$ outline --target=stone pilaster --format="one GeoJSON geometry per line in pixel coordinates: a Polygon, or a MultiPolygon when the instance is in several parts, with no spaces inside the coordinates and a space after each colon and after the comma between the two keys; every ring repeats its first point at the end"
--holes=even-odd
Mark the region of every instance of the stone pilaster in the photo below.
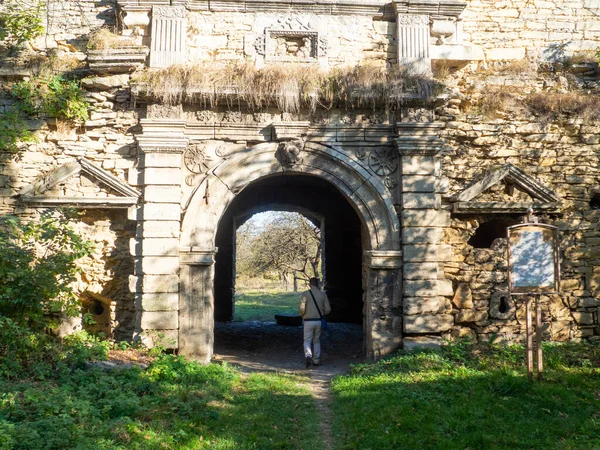
{"type": "Polygon", "coordinates": [[[185,44],[187,29],[186,9],[182,6],[152,6],[151,45],[149,67],[167,67],[174,64],[184,64],[186,60],[186,51],[185,44]]]}
{"type": "Polygon", "coordinates": [[[179,353],[203,362],[209,362],[212,357],[214,338],[214,301],[213,297],[214,267],[216,249],[203,250],[194,247],[180,248],[181,274],[181,286],[179,320],[179,353]]]}
{"type": "Polygon", "coordinates": [[[431,64],[429,51],[430,45],[430,39],[429,16],[425,15],[403,14],[397,14],[397,34],[398,60],[399,64],[409,67],[412,72],[422,74],[429,74],[431,71],[431,64]]]}
{"type": "MultiPolygon", "coordinates": [[[[443,274],[439,267],[441,263],[450,257],[450,248],[442,244],[443,228],[448,226],[450,221],[450,212],[441,209],[441,193],[444,189],[441,174],[441,165],[440,154],[443,149],[443,143],[437,134],[441,125],[426,123],[398,123],[398,137],[396,141],[400,157],[402,210],[401,217],[403,252],[403,330],[406,335],[437,335],[450,329],[453,324],[453,316],[446,313],[446,301],[444,296],[452,295],[452,283],[443,279],[443,274]]],[[[411,337],[405,337],[405,344],[411,341],[411,337]]]]}
{"type": "Polygon", "coordinates": [[[365,310],[366,358],[373,360],[392,353],[402,345],[402,312],[400,307],[402,300],[402,253],[398,251],[367,251],[364,255],[364,271],[366,300],[364,305],[369,305],[365,310]]]}
{"type": "Polygon", "coordinates": [[[136,337],[151,346],[159,337],[164,346],[176,348],[178,344],[179,312],[179,260],[181,207],[182,154],[188,143],[182,131],[178,131],[178,125],[183,125],[177,120],[164,120],[142,119],[143,134],[138,137],[139,155],[138,165],[139,179],[138,183],[142,186],[142,202],[136,212],[137,225],[136,236],[132,251],[136,258],[135,273],[131,280],[131,290],[135,292],[136,304],[136,337]]]}

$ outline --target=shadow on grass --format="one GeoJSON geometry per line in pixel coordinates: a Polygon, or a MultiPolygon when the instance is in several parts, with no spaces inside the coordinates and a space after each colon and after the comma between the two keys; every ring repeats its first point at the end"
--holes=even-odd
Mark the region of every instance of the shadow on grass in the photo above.
{"type": "Polygon", "coordinates": [[[146,371],[132,369],[107,373],[97,369],[81,370],[62,374],[57,381],[43,381],[10,383],[0,382],[0,449],[7,449],[159,449],[169,448],[178,449],[318,449],[318,415],[310,394],[300,386],[296,377],[257,374],[244,378],[227,366],[210,365],[204,366],[173,357],[167,357],[156,362],[146,371]]]}

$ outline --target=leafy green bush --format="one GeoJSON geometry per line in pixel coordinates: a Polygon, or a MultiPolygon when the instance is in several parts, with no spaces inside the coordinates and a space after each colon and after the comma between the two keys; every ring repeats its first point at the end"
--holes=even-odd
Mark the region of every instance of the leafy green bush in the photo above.
{"type": "Polygon", "coordinates": [[[71,334],[62,340],[43,331],[31,329],[5,317],[0,317],[0,379],[10,380],[28,378],[39,380],[52,379],[69,374],[71,370],[82,367],[87,360],[106,360],[109,343],[91,335],[83,331],[71,334]]]}
{"type": "Polygon", "coordinates": [[[72,122],[88,120],[88,103],[83,97],[83,92],[77,80],[69,80],[60,75],[50,77],[40,77],[16,83],[12,88],[12,96],[18,100],[18,106],[20,111],[30,116],[47,116],[72,122]]]}
{"type": "Polygon", "coordinates": [[[0,14],[0,40],[8,40],[16,44],[20,44],[32,39],[34,39],[42,34],[44,30],[42,23],[42,18],[43,2],[39,1],[35,1],[29,2],[21,0],[6,0],[3,11],[0,14]]]}
{"type": "Polygon", "coordinates": [[[65,315],[75,316],[79,311],[76,297],[71,286],[78,268],[75,261],[91,252],[91,243],[81,238],[69,224],[74,212],[64,210],[44,212],[39,220],[23,223],[15,216],[7,216],[0,218],[0,290],[0,315],[9,318],[19,325],[39,330],[53,323],[49,318],[65,315]]]}

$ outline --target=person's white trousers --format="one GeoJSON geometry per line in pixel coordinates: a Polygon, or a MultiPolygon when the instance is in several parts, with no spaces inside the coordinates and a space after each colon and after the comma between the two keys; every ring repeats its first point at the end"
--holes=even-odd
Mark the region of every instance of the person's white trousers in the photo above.
{"type": "Polygon", "coordinates": [[[304,343],[303,345],[305,358],[311,357],[314,363],[318,364],[320,360],[321,346],[320,347],[321,327],[321,320],[316,320],[314,321],[304,321],[304,343]],[[313,345],[313,349],[311,352],[311,342],[313,345]]]}

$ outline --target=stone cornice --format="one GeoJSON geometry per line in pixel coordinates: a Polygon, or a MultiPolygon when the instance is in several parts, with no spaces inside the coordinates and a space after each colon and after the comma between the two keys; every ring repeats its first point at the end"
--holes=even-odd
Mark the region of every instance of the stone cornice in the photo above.
{"type": "Polygon", "coordinates": [[[183,0],[171,2],[167,0],[118,0],[119,7],[125,11],[150,11],[153,6],[169,6],[182,5],[191,11],[234,12],[283,12],[298,11],[303,13],[341,15],[355,14],[372,16],[380,19],[393,20],[395,16],[394,10],[390,2],[378,0],[254,0],[183,0]]]}
{"type": "Polygon", "coordinates": [[[394,1],[393,6],[396,14],[424,15],[436,17],[458,17],[465,8],[467,4],[465,1],[455,0],[405,0],[403,1],[394,1]]]}

